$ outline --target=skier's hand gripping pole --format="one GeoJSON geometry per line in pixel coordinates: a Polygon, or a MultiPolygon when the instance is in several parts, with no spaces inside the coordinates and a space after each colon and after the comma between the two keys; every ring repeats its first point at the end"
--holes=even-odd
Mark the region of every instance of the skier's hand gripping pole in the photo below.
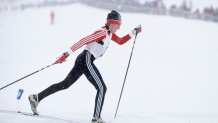
{"type": "Polygon", "coordinates": [[[132,30],[132,34],[136,36],[136,35],[142,31],[142,29],[141,25],[139,25],[132,30]]]}
{"type": "Polygon", "coordinates": [[[55,62],[55,64],[60,64],[66,61],[66,60],[69,55],[69,53],[67,52],[65,52],[58,58],[57,59],[55,62]]]}

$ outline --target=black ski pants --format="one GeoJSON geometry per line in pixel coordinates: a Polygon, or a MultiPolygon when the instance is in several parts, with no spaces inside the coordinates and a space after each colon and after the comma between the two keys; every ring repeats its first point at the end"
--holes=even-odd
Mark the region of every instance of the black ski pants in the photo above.
{"type": "Polygon", "coordinates": [[[101,113],[104,101],[105,95],[107,89],[105,84],[100,73],[97,68],[94,64],[93,62],[95,59],[95,58],[89,51],[85,50],[77,57],[77,58],[74,66],[70,72],[64,80],[58,83],[52,85],[38,94],[38,100],[40,101],[44,98],[58,91],[66,89],[69,87],[84,74],[86,77],[90,82],[96,88],[97,92],[95,100],[95,106],[93,118],[99,118],[101,117],[101,113]]]}

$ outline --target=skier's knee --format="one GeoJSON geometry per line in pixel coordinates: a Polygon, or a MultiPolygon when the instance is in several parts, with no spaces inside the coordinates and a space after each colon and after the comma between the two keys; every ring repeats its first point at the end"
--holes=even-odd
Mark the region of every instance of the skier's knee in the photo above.
{"type": "Polygon", "coordinates": [[[107,90],[107,87],[105,86],[103,86],[99,88],[98,87],[97,91],[102,91],[103,94],[105,94],[107,90]]]}

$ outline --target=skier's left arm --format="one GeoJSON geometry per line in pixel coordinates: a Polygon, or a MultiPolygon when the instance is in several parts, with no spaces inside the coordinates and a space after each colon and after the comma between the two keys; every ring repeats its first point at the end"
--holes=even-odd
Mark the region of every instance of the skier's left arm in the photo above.
{"type": "Polygon", "coordinates": [[[141,25],[135,28],[128,34],[121,38],[114,33],[112,34],[112,38],[111,39],[118,44],[121,45],[125,43],[138,33],[140,33],[142,30],[141,25]]]}

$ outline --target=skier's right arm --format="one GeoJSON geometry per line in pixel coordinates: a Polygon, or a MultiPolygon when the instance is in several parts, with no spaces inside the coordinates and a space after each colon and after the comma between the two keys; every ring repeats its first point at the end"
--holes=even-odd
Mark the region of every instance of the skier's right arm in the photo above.
{"type": "Polygon", "coordinates": [[[92,34],[87,36],[79,41],[73,45],[72,45],[68,51],[64,53],[56,60],[55,64],[61,63],[60,64],[64,62],[70,54],[78,49],[84,45],[89,43],[98,41],[103,40],[106,36],[106,31],[104,30],[101,30],[97,31],[92,34]]]}

